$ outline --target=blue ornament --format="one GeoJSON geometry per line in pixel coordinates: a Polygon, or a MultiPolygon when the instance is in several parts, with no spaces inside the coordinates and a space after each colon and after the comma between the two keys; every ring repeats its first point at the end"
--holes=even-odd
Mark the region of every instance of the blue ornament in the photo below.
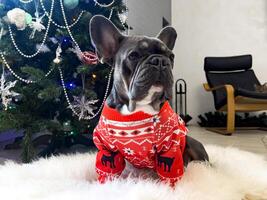
{"type": "Polygon", "coordinates": [[[64,36],[60,38],[60,42],[61,48],[63,51],[67,50],[69,48],[73,47],[73,43],[72,39],[68,36],[64,36]]]}
{"type": "Polygon", "coordinates": [[[68,83],[66,85],[67,90],[68,89],[75,89],[76,88],[76,84],[72,82],[68,83]]]}
{"type": "Polygon", "coordinates": [[[73,8],[77,7],[78,3],[79,5],[79,0],[64,0],[64,6],[68,9],[75,9],[73,8]]]}

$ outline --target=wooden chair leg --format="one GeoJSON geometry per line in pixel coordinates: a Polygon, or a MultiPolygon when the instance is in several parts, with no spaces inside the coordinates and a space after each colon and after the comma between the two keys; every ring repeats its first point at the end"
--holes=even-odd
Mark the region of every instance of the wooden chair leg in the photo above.
{"type": "Polygon", "coordinates": [[[227,134],[231,134],[234,133],[235,129],[235,111],[234,109],[230,110],[230,108],[227,113],[227,128],[226,130],[227,134]]]}
{"type": "MultiPolygon", "coordinates": [[[[233,86],[228,84],[220,86],[214,87],[215,88],[210,88],[208,84],[204,84],[204,86],[205,90],[210,91],[212,91],[220,89],[225,88],[227,95],[227,125],[226,129],[224,128],[208,128],[206,129],[220,134],[227,135],[231,135],[235,130],[235,103],[234,88],[233,86]]],[[[219,110],[222,111],[224,110],[219,110]]]]}
{"type": "Polygon", "coordinates": [[[233,132],[234,134],[235,128],[235,109],[229,108],[227,110],[227,127],[225,128],[206,128],[207,130],[217,133],[224,135],[228,135],[228,136],[232,135],[233,132]]]}
{"type": "Polygon", "coordinates": [[[227,128],[226,130],[227,134],[232,134],[235,130],[235,105],[234,92],[233,88],[227,88],[227,128]]]}

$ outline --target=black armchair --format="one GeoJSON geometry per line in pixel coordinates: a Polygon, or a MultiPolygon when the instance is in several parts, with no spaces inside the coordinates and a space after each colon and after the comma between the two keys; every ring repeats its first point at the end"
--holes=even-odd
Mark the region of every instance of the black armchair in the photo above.
{"type": "Polygon", "coordinates": [[[230,135],[235,131],[235,112],[247,112],[254,111],[267,110],[267,93],[263,93],[255,91],[255,85],[260,85],[260,83],[252,69],[252,55],[241,55],[243,56],[225,57],[206,57],[204,63],[204,68],[206,75],[207,81],[204,85],[205,91],[212,91],[215,106],[216,110],[221,111],[227,111],[227,125],[226,129],[221,129],[215,128],[209,129],[219,133],[230,135]]]}

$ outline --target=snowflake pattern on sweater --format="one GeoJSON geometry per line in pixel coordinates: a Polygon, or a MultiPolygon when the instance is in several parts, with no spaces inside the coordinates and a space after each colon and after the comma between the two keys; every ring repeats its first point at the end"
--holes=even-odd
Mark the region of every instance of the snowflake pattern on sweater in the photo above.
{"type": "Polygon", "coordinates": [[[128,115],[122,115],[116,110],[111,108],[106,105],[104,107],[98,124],[94,131],[93,139],[95,144],[99,150],[96,160],[96,171],[99,176],[99,181],[103,183],[108,179],[113,179],[121,174],[125,166],[125,159],[137,168],[149,168],[154,169],[162,180],[166,180],[175,183],[178,179],[182,177],[184,171],[183,160],[183,153],[185,146],[185,136],[187,133],[187,129],[182,119],[173,111],[168,102],[165,102],[159,113],[156,115],[152,115],[142,112],[138,112],[128,115]]]}

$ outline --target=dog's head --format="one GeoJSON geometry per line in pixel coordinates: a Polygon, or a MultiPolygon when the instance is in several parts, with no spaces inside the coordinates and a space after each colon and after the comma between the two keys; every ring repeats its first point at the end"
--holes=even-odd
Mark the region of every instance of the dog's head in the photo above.
{"type": "Polygon", "coordinates": [[[173,77],[172,72],[174,56],[172,52],[177,35],[175,29],[171,27],[167,27],[161,30],[157,37],[133,36],[126,36],[120,33],[120,32],[110,20],[102,16],[94,16],[90,22],[90,33],[92,42],[95,46],[99,57],[106,63],[114,67],[114,82],[112,91],[107,101],[108,101],[109,106],[118,108],[123,105],[127,105],[130,112],[134,111],[137,103],[144,104],[151,104],[155,110],[159,110],[163,102],[172,98],[172,93],[173,77]]]}

